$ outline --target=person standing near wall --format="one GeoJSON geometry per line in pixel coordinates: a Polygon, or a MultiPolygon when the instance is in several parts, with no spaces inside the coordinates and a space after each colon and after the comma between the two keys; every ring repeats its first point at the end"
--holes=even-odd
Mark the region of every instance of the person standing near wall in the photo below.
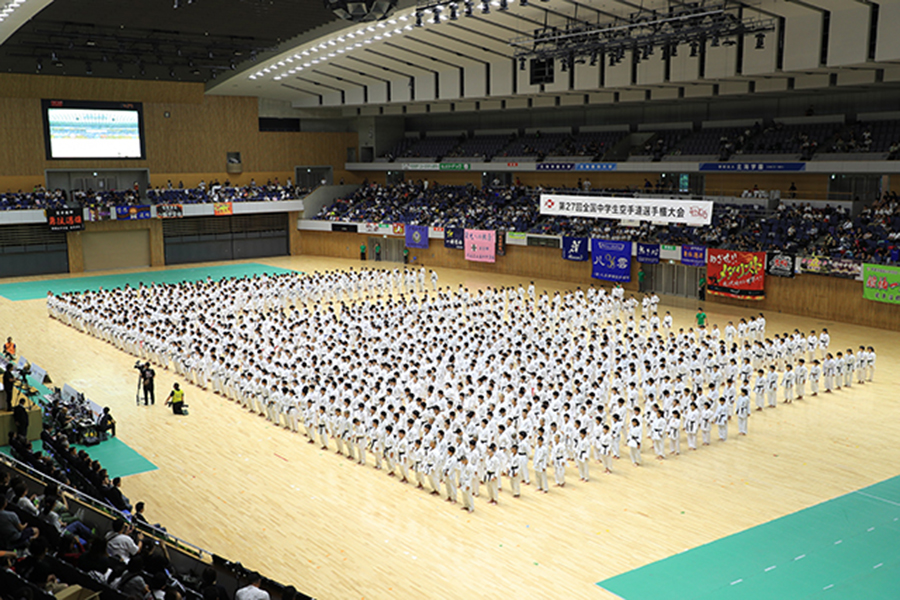
{"type": "Polygon", "coordinates": [[[644,294],[645,290],[645,282],[646,274],[644,270],[642,265],[638,269],[637,277],[639,285],[639,292],[644,294]]]}
{"type": "Polygon", "coordinates": [[[366,252],[367,248],[365,243],[360,244],[360,260],[363,262],[367,261],[366,260],[366,252]]]}
{"type": "Polygon", "coordinates": [[[374,249],[375,255],[375,261],[377,262],[381,260],[381,246],[379,242],[376,242],[374,249]]]}
{"type": "Polygon", "coordinates": [[[698,281],[698,293],[700,301],[705,301],[706,297],[706,283],[707,283],[705,274],[701,274],[701,275],[698,281]]]}

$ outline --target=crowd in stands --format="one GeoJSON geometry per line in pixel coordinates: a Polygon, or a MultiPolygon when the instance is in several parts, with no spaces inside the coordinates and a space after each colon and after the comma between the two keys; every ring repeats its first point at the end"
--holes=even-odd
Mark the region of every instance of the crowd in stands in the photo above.
{"type": "Polygon", "coordinates": [[[5,600],[49,600],[75,590],[76,597],[83,597],[76,586],[98,593],[105,600],[228,600],[224,588],[216,585],[215,571],[208,568],[201,579],[189,573],[179,573],[171,562],[166,548],[147,537],[138,530],[140,517],[130,523],[123,519],[116,519],[107,533],[83,524],[84,510],[72,511],[68,500],[55,483],[47,484],[40,495],[30,494],[24,478],[4,471],[0,473],[0,592],[5,600]],[[215,593],[207,592],[211,587],[215,593]]]}
{"type": "MultiPolygon", "coordinates": [[[[444,186],[418,181],[389,186],[371,184],[323,208],[315,219],[354,222],[401,223],[449,228],[456,227],[492,229],[561,236],[577,236],[676,244],[697,244],[720,248],[762,251],[782,251],[885,262],[897,262],[893,257],[900,235],[900,212],[895,194],[889,194],[854,218],[839,207],[814,208],[810,205],[782,204],[770,215],[761,206],[715,203],[711,226],[695,227],[642,223],[637,227],[623,226],[619,220],[575,218],[540,215],[539,196],[542,191],[566,192],[572,190],[533,188],[522,186],[479,188],[472,186],[444,186]]],[[[653,187],[648,180],[644,189],[593,190],[601,194],[631,196],[653,193],[653,187]]]]}
{"type": "Polygon", "coordinates": [[[46,190],[42,187],[37,187],[30,192],[24,192],[20,190],[16,192],[7,191],[6,193],[0,193],[0,211],[30,209],[63,208],[67,206],[68,196],[65,191],[59,189],[51,191],[46,190]]]}
{"type": "Polygon", "coordinates": [[[8,192],[0,194],[0,211],[7,210],[58,208],[110,208],[116,206],[124,206],[170,204],[194,204],[224,202],[267,201],[277,201],[301,198],[310,192],[308,188],[295,187],[289,179],[282,185],[277,178],[259,186],[254,179],[247,186],[233,186],[228,179],[223,184],[216,180],[208,184],[202,179],[195,188],[185,188],[181,181],[176,187],[170,180],[167,185],[148,189],[143,196],[137,188],[122,190],[73,190],[71,195],[60,189],[50,191],[38,185],[30,192],[8,192]]]}
{"type": "MultiPolygon", "coordinates": [[[[654,162],[669,156],[718,156],[718,160],[725,161],[736,155],[759,155],[772,154],[799,155],[800,160],[811,160],[816,153],[889,153],[888,160],[900,159],[900,121],[883,120],[853,123],[846,126],[835,122],[827,123],[786,124],[778,121],[755,122],[752,126],[708,127],[693,131],[689,129],[662,129],[656,132],[644,143],[633,150],[634,156],[650,156],[654,162]]],[[[428,158],[435,160],[456,157],[477,158],[489,161],[496,157],[535,157],[539,162],[548,157],[588,157],[600,161],[612,147],[630,134],[626,131],[543,134],[539,132],[524,134],[427,137],[422,139],[405,138],[379,160],[392,161],[403,158],[428,158]]]]}
{"type": "MultiPolygon", "coordinates": [[[[144,502],[133,504],[122,492],[120,477],[110,479],[106,470],[83,449],[77,449],[69,442],[78,438],[74,414],[79,414],[78,407],[57,394],[43,410],[42,447],[37,451],[18,431],[9,434],[12,456],[46,481],[38,494],[34,479],[26,480],[21,471],[0,470],[0,597],[4,600],[54,600],[62,596],[79,598],[100,596],[104,600],[232,600],[231,595],[218,583],[216,570],[210,567],[197,574],[182,566],[180,571],[170,560],[168,549],[160,540],[172,540],[159,524],[150,525],[144,514],[144,502]],[[104,519],[94,512],[89,515],[68,495],[72,489],[106,505],[114,519],[104,519]]],[[[260,588],[264,578],[236,563],[225,563],[226,567],[248,584],[234,593],[234,600],[269,600],[269,593],[260,588]]],[[[115,421],[105,408],[97,423],[103,432],[115,435],[115,421]]],[[[294,587],[282,588],[282,600],[295,600],[301,596],[294,587]]],[[[271,587],[282,587],[270,580],[271,587]]]]}
{"type": "Polygon", "coordinates": [[[858,261],[883,264],[898,262],[898,250],[900,246],[900,209],[898,205],[898,195],[894,192],[887,192],[878,201],[865,208],[854,218],[832,219],[822,224],[825,233],[824,238],[818,246],[819,254],[858,261]]]}

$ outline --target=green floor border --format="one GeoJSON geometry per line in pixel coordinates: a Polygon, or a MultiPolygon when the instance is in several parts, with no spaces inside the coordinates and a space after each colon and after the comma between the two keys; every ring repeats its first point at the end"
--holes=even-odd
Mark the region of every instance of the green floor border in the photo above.
{"type": "MultiPolygon", "coordinates": [[[[136,451],[117,438],[111,438],[93,446],[74,445],[79,450],[84,449],[92,459],[97,460],[108,472],[110,479],[117,477],[126,477],[158,469],[155,465],[136,451]]],[[[39,440],[32,442],[32,447],[35,452],[43,452],[43,443],[39,440]]],[[[0,453],[11,456],[11,446],[0,446],[0,453]]]]}
{"type": "Polygon", "coordinates": [[[856,600],[897,600],[900,595],[900,481],[898,476],[772,521],[600,582],[598,586],[626,600],[796,600],[817,598],[856,600]]]}
{"type": "Polygon", "coordinates": [[[144,271],[106,275],[69,278],[48,279],[0,284],[0,296],[12,301],[32,300],[45,298],[48,291],[58,294],[70,292],[96,291],[101,288],[106,289],[120,288],[129,285],[135,287],[141,284],[157,283],[162,284],[181,283],[187,281],[200,281],[208,277],[217,280],[233,277],[246,277],[265,274],[279,274],[296,272],[291,270],[257,263],[237,263],[220,265],[149,271],[144,271]]]}

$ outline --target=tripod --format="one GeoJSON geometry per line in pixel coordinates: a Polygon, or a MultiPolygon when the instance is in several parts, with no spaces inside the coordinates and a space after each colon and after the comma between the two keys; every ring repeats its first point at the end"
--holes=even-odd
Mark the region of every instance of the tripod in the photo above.
{"type": "Polygon", "coordinates": [[[142,371],[139,371],[137,382],[136,395],[136,405],[140,406],[141,402],[141,391],[143,375],[142,371]]]}

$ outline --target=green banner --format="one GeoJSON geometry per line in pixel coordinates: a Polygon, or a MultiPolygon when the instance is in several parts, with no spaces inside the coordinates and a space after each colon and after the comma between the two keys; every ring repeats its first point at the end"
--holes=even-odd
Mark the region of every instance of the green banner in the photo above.
{"type": "Polygon", "coordinates": [[[468,163],[440,163],[440,171],[467,171],[471,169],[471,165],[468,163]]]}
{"type": "Polygon", "coordinates": [[[661,249],[665,251],[677,251],[677,246],[675,245],[661,245],[661,249]]]}
{"type": "Polygon", "coordinates": [[[864,285],[863,294],[865,299],[887,303],[900,304],[900,268],[891,266],[871,264],[863,264],[863,279],[864,285]]]}

